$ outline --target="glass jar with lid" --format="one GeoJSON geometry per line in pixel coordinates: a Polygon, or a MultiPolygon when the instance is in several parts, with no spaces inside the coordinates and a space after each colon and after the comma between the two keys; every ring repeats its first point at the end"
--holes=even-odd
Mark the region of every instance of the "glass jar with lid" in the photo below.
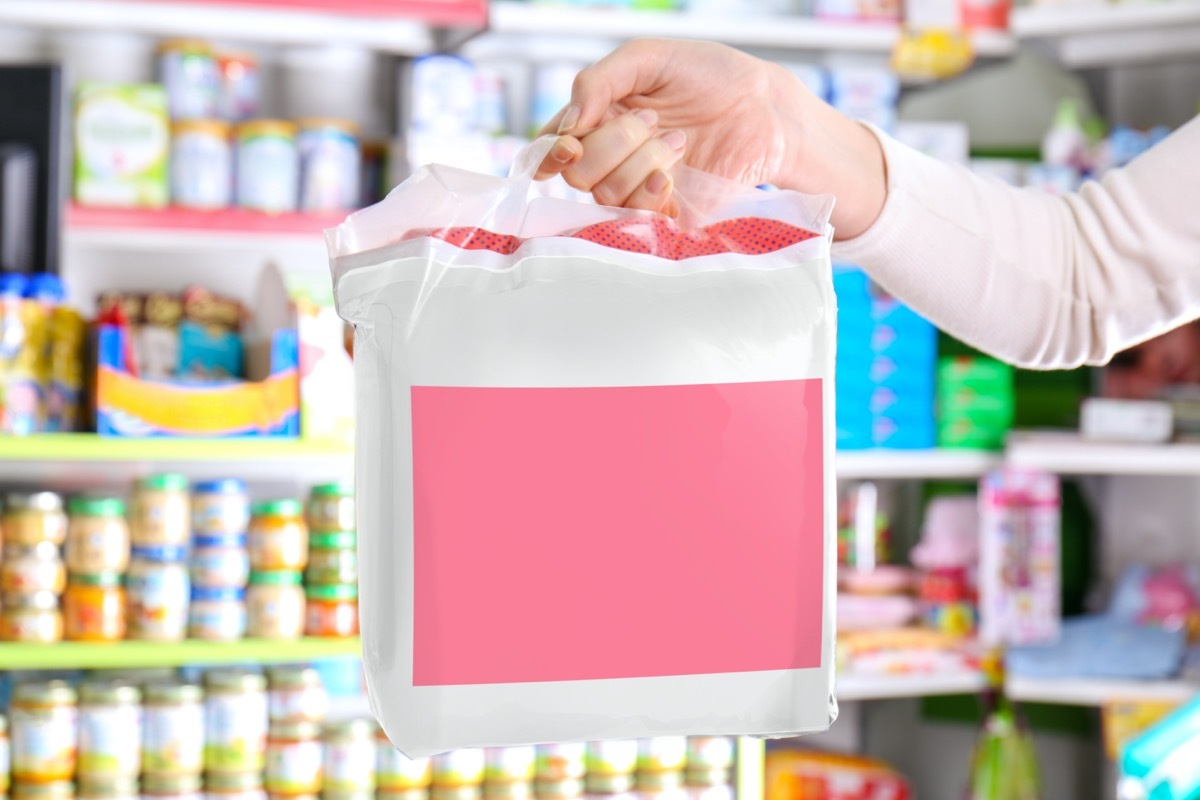
{"type": "Polygon", "coordinates": [[[356,530],[354,485],[347,481],[330,483],[313,486],[310,491],[307,513],[308,526],[311,532],[320,533],[356,530]]]}
{"type": "Polygon", "coordinates": [[[267,571],[302,571],[308,562],[308,531],[304,520],[300,501],[290,498],[256,502],[252,507],[248,535],[248,546],[252,570],[267,571]]]}
{"type": "Polygon", "coordinates": [[[66,536],[67,520],[61,495],[53,492],[10,492],[4,496],[3,511],[0,520],[5,542],[30,545],[46,542],[61,546],[66,536]]]}
{"type": "Polygon", "coordinates": [[[63,618],[59,606],[59,596],[51,592],[38,592],[29,594],[4,595],[0,615],[0,641],[50,644],[61,641],[63,637],[63,618]]]}
{"type": "Polygon", "coordinates": [[[206,800],[267,800],[267,794],[263,787],[263,776],[260,770],[250,772],[209,772],[205,778],[205,794],[206,800]]]}
{"type": "Polygon", "coordinates": [[[242,535],[246,533],[249,520],[249,499],[246,484],[239,479],[228,478],[195,484],[191,498],[192,533],[199,535],[242,535]]]}
{"type": "Polygon", "coordinates": [[[11,707],[11,738],[12,776],[19,783],[35,783],[42,784],[68,780],[75,775],[76,765],[77,718],[77,693],[66,681],[55,681],[20,684],[14,688],[11,707]]]}
{"type": "Polygon", "coordinates": [[[193,586],[191,600],[189,607],[189,636],[194,639],[200,639],[212,641],[235,641],[243,638],[246,632],[247,618],[245,599],[245,590],[240,588],[193,586]]]}
{"type": "Polygon", "coordinates": [[[194,537],[190,560],[190,577],[193,586],[208,588],[234,588],[243,589],[246,585],[250,569],[245,534],[215,535],[198,535],[194,537]]]}
{"type": "Polygon", "coordinates": [[[184,639],[187,633],[190,590],[189,569],[178,559],[162,560],[157,556],[163,548],[136,548],[126,578],[126,587],[128,607],[128,635],[130,639],[153,641],[178,641],[184,639]]]}
{"type": "Polygon", "coordinates": [[[375,788],[375,775],[376,763],[375,740],[376,723],[370,719],[360,718],[326,723],[322,731],[322,742],[324,746],[324,788],[328,791],[355,792],[373,792],[375,788]]]}
{"type": "Polygon", "coordinates": [[[432,782],[432,766],[429,758],[410,758],[393,746],[381,727],[376,734],[377,757],[376,778],[378,791],[401,792],[411,790],[426,789],[432,782]]]}
{"type": "Polygon", "coordinates": [[[352,637],[359,633],[357,585],[340,584],[328,586],[309,585],[306,589],[306,635],[320,637],[352,637]]]}
{"type": "Polygon", "coordinates": [[[534,777],[536,756],[536,748],[531,746],[485,748],[485,774],[484,779],[486,783],[506,784],[532,781],[534,777]]]}
{"type": "Polygon", "coordinates": [[[130,537],[125,515],[125,502],[115,497],[78,496],[71,498],[68,504],[69,519],[65,547],[65,558],[67,570],[74,574],[123,573],[127,567],[130,557],[130,537]]]}
{"type": "Polygon", "coordinates": [[[269,717],[272,722],[321,722],[329,709],[329,697],[318,671],[311,667],[292,667],[275,668],[268,671],[268,687],[269,717]]]}
{"type": "Polygon", "coordinates": [[[124,638],[126,626],[125,594],[119,573],[73,574],[69,576],[67,587],[62,599],[62,604],[65,638],[70,641],[115,642],[124,638]]]}
{"type": "Polygon", "coordinates": [[[144,773],[142,779],[142,796],[156,800],[202,800],[203,796],[201,776],[197,774],[180,774],[174,775],[166,774],[144,773]]]}
{"type": "Polygon", "coordinates": [[[10,794],[11,800],[75,800],[76,792],[76,785],[71,780],[56,780],[42,783],[29,783],[19,782],[12,785],[10,794]]]}
{"type": "Polygon", "coordinates": [[[18,594],[38,592],[61,594],[65,586],[66,574],[58,546],[48,540],[35,544],[8,543],[4,545],[0,562],[0,592],[7,594],[18,594]]]}
{"type": "Polygon", "coordinates": [[[198,776],[204,769],[205,724],[204,693],[199,685],[170,680],[147,683],[143,691],[142,769],[144,775],[169,777],[198,776]]]}
{"type": "Polygon", "coordinates": [[[639,774],[654,773],[679,773],[685,768],[687,760],[687,737],[677,736],[645,738],[639,741],[638,768],[639,774]]]}
{"type": "Polygon", "coordinates": [[[247,632],[250,637],[285,640],[300,638],[305,632],[305,592],[301,585],[301,573],[294,571],[255,571],[250,574],[250,585],[246,594],[247,618],[247,632]]]}
{"type": "Polygon", "coordinates": [[[260,674],[238,670],[213,670],[206,675],[205,726],[206,731],[205,770],[210,773],[261,772],[264,765],[267,731],[267,708],[266,679],[260,674]]]}
{"type": "Polygon", "coordinates": [[[476,786],[482,784],[485,768],[485,751],[481,749],[460,749],[432,757],[432,781],[434,786],[451,787],[472,785],[476,786]]]}
{"type": "Polygon", "coordinates": [[[77,781],[76,800],[140,800],[138,781],[137,777],[119,776],[88,776],[80,775],[77,781]]]}
{"type": "Polygon", "coordinates": [[[110,681],[90,681],[82,684],[79,690],[79,733],[77,757],[77,779],[111,780],[120,778],[136,780],[141,768],[142,727],[141,722],[141,692],[136,686],[110,681]]]}
{"type": "Polygon", "coordinates": [[[0,715],[0,795],[7,794],[10,783],[11,755],[10,745],[8,733],[8,722],[6,716],[0,715]]]}
{"type": "Polygon", "coordinates": [[[135,546],[151,546],[166,545],[185,546],[189,544],[191,533],[190,500],[187,477],[176,473],[163,473],[144,477],[136,482],[131,501],[130,528],[131,543],[135,546]]]}
{"type": "Polygon", "coordinates": [[[319,737],[319,725],[312,722],[271,722],[268,734],[264,786],[270,794],[285,795],[313,794],[322,790],[322,746],[319,737]]]}
{"type": "Polygon", "coordinates": [[[356,584],[357,580],[357,554],[353,533],[348,533],[349,545],[329,547],[322,546],[328,541],[337,539],[340,534],[314,534],[310,536],[310,546],[308,564],[305,571],[305,583],[312,585],[356,584]]]}

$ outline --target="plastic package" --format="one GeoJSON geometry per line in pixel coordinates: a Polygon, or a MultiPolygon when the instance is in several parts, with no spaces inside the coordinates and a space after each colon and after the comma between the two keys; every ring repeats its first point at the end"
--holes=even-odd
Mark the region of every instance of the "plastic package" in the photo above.
{"type": "Polygon", "coordinates": [[[360,602],[366,677],[373,710],[392,742],[411,757],[462,748],[706,733],[780,735],[825,730],[834,718],[834,573],[833,378],[836,310],[829,257],[831,198],[754,190],[683,168],[674,178],[684,210],[678,223],[658,215],[531,195],[533,172],[551,145],[540,139],[520,155],[509,179],[438,166],[422,168],[377,206],[358,212],[328,235],[339,314],[355,325],[360,602]]]}

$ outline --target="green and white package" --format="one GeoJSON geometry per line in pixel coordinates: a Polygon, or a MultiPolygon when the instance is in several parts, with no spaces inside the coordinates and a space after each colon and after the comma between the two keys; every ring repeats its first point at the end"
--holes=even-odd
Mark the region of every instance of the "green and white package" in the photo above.
{"type": "Polygon", "coordinates": [[[82,205],[135,208],[160,208],[166,206],[169,200],[168,167],[170,132],[165,89],[157,84],[126,84],[83,82],[77,91],[74,136],[75,164],[74,178],[75,198],[82,205]]]}

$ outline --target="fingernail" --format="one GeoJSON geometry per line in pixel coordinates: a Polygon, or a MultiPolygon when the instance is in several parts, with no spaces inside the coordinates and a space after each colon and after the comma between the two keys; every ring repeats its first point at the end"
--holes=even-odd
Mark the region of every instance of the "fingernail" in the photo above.
{"type": "Polygon", "coordinates": [[[568,164],[575,160],[575,151],[563,142],[559,141],[554,144],[550,154],[553,159],[559,163],[568,164]]]}
{"type": "Polygon", "coordinates": [[[572,104],[566,110],[560,122],[558,133],[563,134],[568,132],[575,128],[579,121],[581,114],[581,107],[576,104],[572,104]]]}
{"type": "Polygon", "coordinates": [[[645,185],[648,192],[653,195],[658,195],[663,193],[666,189],[669,183],[669,178],[666,173],[661,170],[655,170],[647,180],[645,185]]]}
{"type": "Polygon", "coordinates": [[[643,108],[634,112],[635,116],[646,125],[647,128],[653,128],[656,124],[658,120],[658,114],[652,109],[643,108]]]}
{"type": "Polygon", "coordinates": [[[664,133],[660,138],[674,150],[679,151],[683,150],[686,143],[686,136],[681,130],[671,130],[664,133]]]}

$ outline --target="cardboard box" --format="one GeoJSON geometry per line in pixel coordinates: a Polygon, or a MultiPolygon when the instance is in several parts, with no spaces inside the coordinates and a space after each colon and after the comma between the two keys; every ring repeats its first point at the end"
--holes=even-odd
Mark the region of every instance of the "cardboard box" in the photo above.
{"type": "Polygon", "coordinates": [[[170,135],[166,93],[163,87],[156,84],[124,84],[85,82],[77,89],[74,134],[74,195],[79,204],[99,206],[134,208],[163,208],[169,201],[168,166],[170,135]]]}

